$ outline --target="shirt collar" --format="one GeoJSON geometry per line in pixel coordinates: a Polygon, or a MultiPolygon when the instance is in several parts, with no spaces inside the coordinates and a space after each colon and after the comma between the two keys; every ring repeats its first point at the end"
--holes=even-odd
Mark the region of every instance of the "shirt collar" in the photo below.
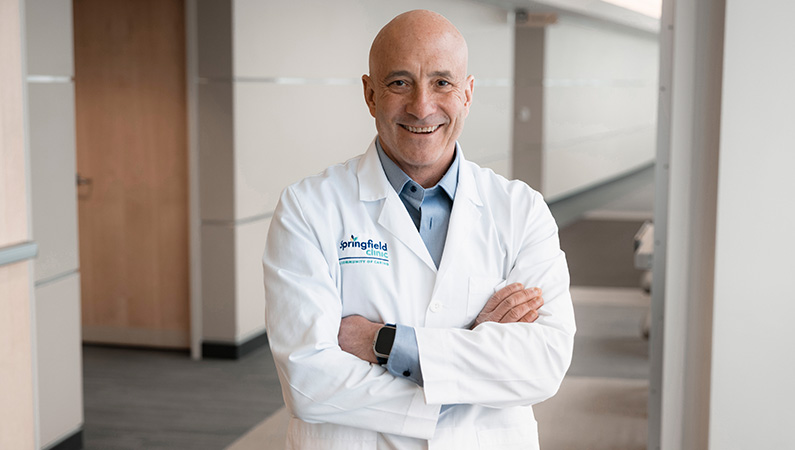
{"type": "MultiPolygon", "coordinates": [[[[401,192],[406,184],[412,180],[399,166],[386,155],[381,146],[378,138],[376,138],[375,144],[380,161],[388,180],[397,193],[401,192]]],[[[458,184],[460,160],[460,148],[457,141],[455,144],[455,157],[452,163],[443,177],[434,187],[441,187],[453,201],[454,200],[458,184]]]]}

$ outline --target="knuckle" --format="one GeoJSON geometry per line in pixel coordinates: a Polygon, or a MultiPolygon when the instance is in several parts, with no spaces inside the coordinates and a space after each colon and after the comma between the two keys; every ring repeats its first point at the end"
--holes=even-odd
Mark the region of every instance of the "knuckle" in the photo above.
{"type": "Polygon", "coordinates": [[[515,310],[511,310],[504,316],[503,321],[504,322],[514,322],[518,321],[521,317],[515,310]]]}

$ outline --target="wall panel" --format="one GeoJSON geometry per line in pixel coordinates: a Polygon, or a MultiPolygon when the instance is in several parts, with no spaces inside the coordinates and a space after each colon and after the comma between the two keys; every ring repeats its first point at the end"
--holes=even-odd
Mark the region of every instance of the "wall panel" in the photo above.
{"type": "Polygon", "coordinates": [[[30,123],[33,233],[40,249],[38,257],[35,261],[36,281],[76,271],[79,265],[77,238],[77,199],[75,186],[76,170],[74,104],[74,85],[70,83],[30,83],[28,91],[30,123]]]}
{"type": "Polygon", "coordinates": [[[282,190],[287,186],[307,176],[318,173],[333,164],[339,163],[364,152],[375,135],[375,126],[364,101],[362,84],[342,85],[284,85],[271,83],[239,82],[235,85],[235,212],[237,220],[273,211],[282,190]]]}
{"type": "Polygon", "coordinates": [[[83,420],[83,409],[82,350],[80,320],[80,279],[77,273],[54,282],[36,287],[36,316],[38,333],[37,346],[39,389],[40,436],[43,446],[61,439],[82,426],[83,420]]]}
{"type": "Polygon", "coordinates": [[[201,233],[202,257],[202,281],[203,339],[207,341],[234,342],[237,333],[236,312],[238,307],[236,294],[235,237],[234,224],[204,224],[201,233]]]}
{"type": "Polygon", "coordinates": [[[26,0],[26,52],[28,64],[28,111],[31,161],[31,197],[33,237],[39,245],[39,254],[34,263],[36,331],[38,378],[39,441],[42,449],[81,431],[83,418],[80,294],[76,176],[75,112],[72,0],[26,0]]]}
{"type": "Polygon", "coordinates": [[[264,310],[265,306],[265,297],[261,262],[268,228],[270,224],[270,218],[236,226],[235,232],[236,291],[238,299],[236,340],[240,342],[258,334],[265,330],[264,310]]]}
{"type": "Polygon", "coordinates": [[[72,77],[74,72],[73,61],[72,28],[72,0],[26,0],[26,23],[27,73],[31,75],[40,75],[64,77],[72,77]]]}
{"type": "Polygon", "coordinates": [[[512,92],[510,86],[475,86],[473,103],[463,132],[459,140],[465,154],[468,159],[484,166],[488,166],[497,161],[503,161],[497,173],[510,178],[510,167],[504,166],[510,158],[511,114],[512,92]]]}
{"type": "Polygon", "coordinates": [[[199,193],[201,220],[231,220],[234,216],[234,147],[233,84],[229,81],[199,83],[198,89],[198,132],[199,174],[200,186],[199,193]]]}
{"type": "Polygon", "coordinates": [[[720,153],[717,195],[717,225],[715,246],[713,326],[712,330],[711,389],[709,401],[709,449],[742,448],[795,448],[795,436],[790,429],[795,417],[792,406],[795,390],[791,376],[795,371],[795,359],[792,350],[795,340],[789,319],[795,314],[791,285],[793,269],[792,255],[795,251],[795,211],[791,206],[795,183],[792,173],[795,162],[795,110],[791,107],[795,99],[795,60],[788,56],[795,43],[795,29],[791,25],[795,4],[786,0],[769,0],[751,3],[728,0],[726,4],[723,61],[722,103],[720,109],[720,153]],[[751,79],[755,88],[748,89],[751,79]]]}

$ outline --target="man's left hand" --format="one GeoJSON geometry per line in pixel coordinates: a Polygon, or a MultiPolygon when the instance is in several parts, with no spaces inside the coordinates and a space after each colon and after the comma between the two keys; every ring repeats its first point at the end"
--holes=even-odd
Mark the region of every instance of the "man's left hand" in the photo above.
{"type": "Polygon", "coordinates": [[[374,323],[363,317],[358,315],[353,315],[342,318],[338,338],[339,345],[343,351],[350,353],[359,358],[374,364],[378,363],[377,359],[373,350],[373,343],[376,334],[383,324],[378,323],[374,323]]]}

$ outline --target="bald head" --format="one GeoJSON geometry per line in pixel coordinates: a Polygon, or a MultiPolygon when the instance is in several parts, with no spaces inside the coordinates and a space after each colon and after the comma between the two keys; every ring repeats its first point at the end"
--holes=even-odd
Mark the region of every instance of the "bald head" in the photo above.
{"type": "Polygon", "coordinates": [[[431,11],[417,10],[398,15],[378,33],[371,47],[369,63],[370,73],[362,77],[365,99],[371,114],[375,118],[378,140],[385,154],[408,175],[423,186],[428,187],[435,185],[453,161],[455,155],[456,141],[461,133],[470,108],[475,79],[467,74],[467,46],[460,32],[444,17],[431,11]]]}
{"type": "Polygon", "coordinates": [[[456,27],[442,15],[428,10],[412,10],[399,15],[382,28],[372,43],[369,55],[369,68],[371,75],[378,68],[383,58],[389,55],[408,53],[430,46],[449,51],[462,66],[465,73],[467,64],[468,52],[466,41],[456,27]]]}

